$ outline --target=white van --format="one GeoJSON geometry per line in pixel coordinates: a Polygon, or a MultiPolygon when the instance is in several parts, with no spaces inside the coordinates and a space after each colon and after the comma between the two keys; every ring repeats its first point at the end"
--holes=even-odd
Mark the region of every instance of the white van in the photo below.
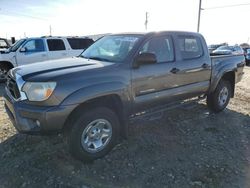
{"type": "Polygon", "coordinates": [[[7,72],[12,68],[18,66],[38,62],[69,57],[72,57],[80,55],[84,49],[88,48],[90,45],[94,43],[93,39],[84,37],[55,37],[47,37],[34,38],[30,38],[22,39],[18,41],[12,46],[8,50],[0,52],[0,82],[6,79],[7,72]]]}

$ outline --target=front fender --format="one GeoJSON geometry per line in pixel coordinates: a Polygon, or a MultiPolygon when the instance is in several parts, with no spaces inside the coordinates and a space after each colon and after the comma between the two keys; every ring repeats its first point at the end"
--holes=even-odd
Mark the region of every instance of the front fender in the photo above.
{"type": "Polygon", "coordinates": [[[94,99],[100,97],[111,95],[118,95],[123,103],[128,103],[130,100],[128,89],[128,86],[124,85],[123,83],[117,82],[108,82],[110,83],[105,83],[97,84],[85,87],[78,90],[66,97],[62,103],[62,105],[66,105],[81,104],[89,100],[94,99]]]}
{"type": "Polygon", "coordinates": [[[16,67],[17,65],[15,57],[15,54],[11,53],[6,54],[4,53],[5,54],[0,54],[0,64],[6,62],[10,63],[10,65],[11,63],[13,67],[16,67]]]}

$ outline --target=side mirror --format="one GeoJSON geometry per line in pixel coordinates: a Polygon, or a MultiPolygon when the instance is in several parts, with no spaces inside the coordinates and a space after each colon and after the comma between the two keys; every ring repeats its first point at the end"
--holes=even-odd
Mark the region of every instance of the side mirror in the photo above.
{"type": "Polygon", "coordinates": [[[28,50],[24,47],[23,46],[20,50],[20,52],[26,52],[28,50]]]}
{"type": "Polygon", "coordinates": [[[140,65],[153,64],[157,63],[157,59],[155,54],[154,53],[144,52],[146,53],[142,53],[138,55],[135,59],[133,64],[133,68],[139,68],[140,65]]]}

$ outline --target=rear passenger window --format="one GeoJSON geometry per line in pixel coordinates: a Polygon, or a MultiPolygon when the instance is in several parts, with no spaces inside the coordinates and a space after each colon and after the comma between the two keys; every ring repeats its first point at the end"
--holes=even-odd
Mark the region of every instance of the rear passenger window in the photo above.
{"type": "Polygon", "coordinates": [[[95,42],[91,39],[87,39],[75,38],[67,38],[68,41],[72,49],[77,49],[75,50],[79,49],[83,49],[82,50],[87,48],[92,44],[95,42]]]}
{"type": "Polygon", "coordinates": [[[174,50],[172,41],[171,37],[165,36],[161,36],[163,37],[155,37],[151,39],[147,42],[145,44],[140,52],[140,53],[147,52],[153,53],[155,54],[157,59],[157,63],[169,62],[174,61],[174,50]]]}
{"type": "Polygon", "coordinates": [[[64,50],[66,49],[64,43],[61,39],[48,39],[47,42],[49,50],[50,51],[59,51],[64,50]]]}
{"type": "Polygon", "coordinates": [[[179,36],[178,39],[180,49],[181,53],[183,59],[192,59],[201,57],[203,55],[203,51],[200,39],[196,37],[188,36],[179,36]]]}

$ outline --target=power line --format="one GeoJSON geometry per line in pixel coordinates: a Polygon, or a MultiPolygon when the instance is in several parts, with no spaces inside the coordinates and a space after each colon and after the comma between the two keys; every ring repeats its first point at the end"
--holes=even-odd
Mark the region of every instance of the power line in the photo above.
{"type": "Polygon", "coordinates": [[[231,5],[219,6],[204,8],[202,8],[202,10],[206,10],[217,9],[229,8],[233,7],[246,6],[250,6],[250,3],[247,3],[243,4],[239,4],[231,5]]]}

